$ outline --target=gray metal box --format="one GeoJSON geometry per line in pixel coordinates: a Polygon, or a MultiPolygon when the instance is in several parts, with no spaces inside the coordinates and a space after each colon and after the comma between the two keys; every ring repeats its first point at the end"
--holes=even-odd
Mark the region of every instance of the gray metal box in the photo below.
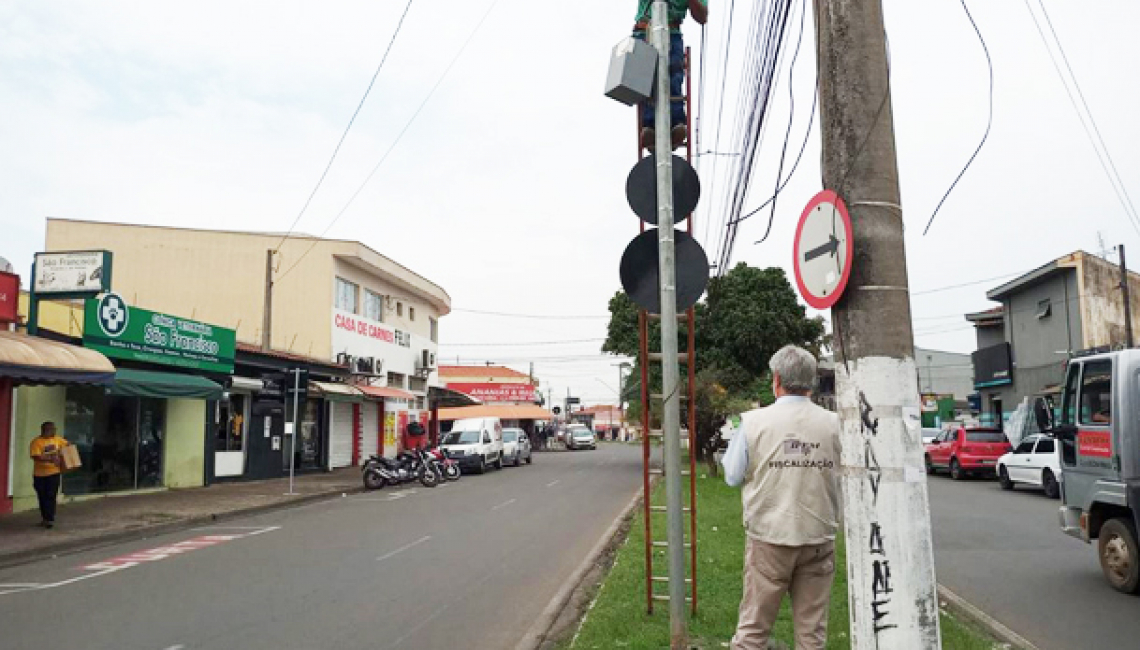
{"type": "Polygon", "coordinates": [[[605,95],[627,105],[634,105],[647,101],[652,96],[658,57],[657,50],[644,41],[629,36],[617,44],[613,50],[606,85],[605,95]]]}

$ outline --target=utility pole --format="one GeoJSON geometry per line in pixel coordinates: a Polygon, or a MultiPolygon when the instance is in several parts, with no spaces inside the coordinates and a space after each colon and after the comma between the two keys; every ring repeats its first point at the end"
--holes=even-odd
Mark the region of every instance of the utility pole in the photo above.
{"type": "Polygon", "coordinates": [[[686,597],[687,590],[684,539],[684,520],[681,464],[677,301],[676,296],[673,187],[669,63],[670,35],[665,0],[655,0],[652,6],[651,42],[658,49],[658,66],[655,98],[655,151],[658,213],[657,217],[662,369],[663,373],[663,420],[664,464],[667,517],[668,584],[671,650],[682,650],[687,647],[686,597]]]}
{"type": "Polygon", "coordinates": [[[848,207],[853,227],[854,264],[846,292],[831,312],[837,347],[837,401],[844,452],[842,472],[852,650],[933,650],[941,646],[928,498],[921,439],[921,425],[913,341],[885,37],[881,0],[813,0],[816,18],[824,187],[836,191],[848,207]]]}
{"type": "Polygon", "coordinates": [[[273,287],[273,267],[274,249],[268,249],[267,254],[264,299],[264,304],[262,330],[262,351],[268,351],[271,349],[272,337],[272,309],[273,287]]]}
{"type": "Polygon", "coordinates": [[[1125,248],[1123,244],[1118,247],[1120,259],[1119,263],[1121,274],[1121,287],[1124,310],[1125,332],[1126,345],[1129,349],[1134,346],[1132,320],[1131,316],[1130,291],[1128,273],[1125,260],[1125,248]]]}

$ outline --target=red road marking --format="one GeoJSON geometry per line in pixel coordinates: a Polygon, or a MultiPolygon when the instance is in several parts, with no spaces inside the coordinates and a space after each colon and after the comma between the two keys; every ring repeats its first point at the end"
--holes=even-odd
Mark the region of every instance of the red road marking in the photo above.
{"type": "Polygon", "coordinates": [[[162,560],[172,556],[182,554],[202,548],[206,548],[266,531],[260,530],[255,532],[236,534],[204,535],[177,543],[134,552],[129,554],[112,558],[99,562],[78,567],[82,569],[95,571],[136,566],[143,563],[162,560]]]}

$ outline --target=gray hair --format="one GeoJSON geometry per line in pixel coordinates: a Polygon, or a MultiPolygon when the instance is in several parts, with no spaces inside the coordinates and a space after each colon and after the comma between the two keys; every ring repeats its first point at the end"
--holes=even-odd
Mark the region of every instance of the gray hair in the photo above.
{"type": "Polygon", "coordinates": [[[773,355],[769,362],[769,367],[774,374],[779,377],[781,385],[787,392],[806,394],[814,388],[817,372],[817,361],[811,353],[795,345],[786,345],[773,355]]]}

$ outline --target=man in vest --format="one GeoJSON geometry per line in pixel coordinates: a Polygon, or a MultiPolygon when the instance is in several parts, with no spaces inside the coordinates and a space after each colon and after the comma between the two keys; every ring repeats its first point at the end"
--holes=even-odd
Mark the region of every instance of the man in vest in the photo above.
{"type": "Polygon", "coordinates": [[[767,650],[769,637],[785,591],[791,596],[797,650],[824,649],[826,642],[830,594],[835,571],[834,544],[840,508],[838,478],[840,460],[839,417],[808,400],[816,378],[817,361],[808,351],[789,345],[778,351],[770,360],[776,404],[743,414],[741,428],[728,447],[723,462],[727,484],[741,486],[746,537],[743,598],[740,604],[738,626],[731,645],[734,650],[767,650]]]}
{"type": "MultiPolygon", "coordinates": [[[[687,120],[682,97],[684,93],[684,45],[680,26],[690,12],[697,23],[702,25],[706,23],[708,15],[708,0],[666,0],[668,7],[667,13],[670,30],[669,70],[671,102],[671,142],[674,149],[681,147],[687,136],[687,120]]],[[[652,150],[655,145],[655,105],[652,99],[642,105],[642,121],[641,144],[644,148],[652,150]]],[[[638,9],[632,36],[645,41],[651,26],[653,0],[639,0],[638,9]]]]}

